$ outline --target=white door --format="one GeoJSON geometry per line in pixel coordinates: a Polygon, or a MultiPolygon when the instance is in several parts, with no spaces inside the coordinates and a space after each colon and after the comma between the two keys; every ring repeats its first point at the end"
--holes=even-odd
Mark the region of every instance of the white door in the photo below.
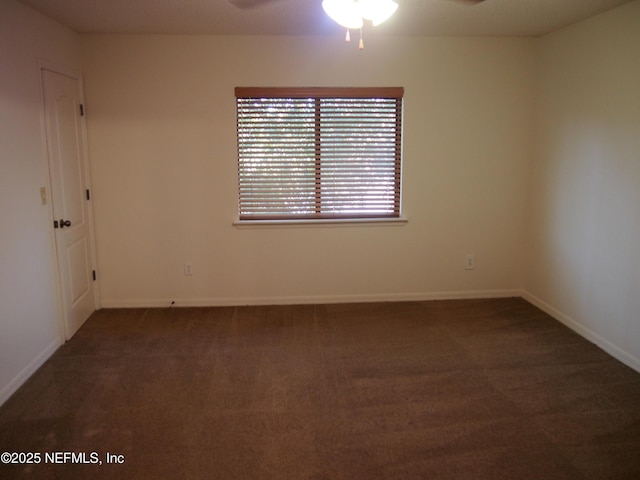
{"type": "Polygon", "coordinates": [[[96,307],[93,272],[93,248],[89,204],[90,195],[87,189],[87,169],[85,158],[84,134],[81,118],[80,83],[78,79],[44,69],[42,71],[51,192],[58,269],[60,281],[66,340],[70,339],[94,311],[96,307]]]}

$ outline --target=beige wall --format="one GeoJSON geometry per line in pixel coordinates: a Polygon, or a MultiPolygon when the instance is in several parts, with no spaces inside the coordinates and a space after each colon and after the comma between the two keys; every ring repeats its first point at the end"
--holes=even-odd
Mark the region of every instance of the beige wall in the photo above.
{"type": "Polygon", "coordinates": [[[58,325],[50,217],[50,205],[41,205],[39,188],[49,184],[46,169],[46,149],[41,121],[41,102],[39,68],[39,61],[49,62],[80,71],[80,51],[78,35],[13,0],[1,0],[0,5],[0,199],[0,326],[0,405],[58,346],[60,341],[58,325]]]}
{"type": "Polygon", "coordinates": [[[83,54],[96,219],[100,288],[103,306],[148,305],[185,305],[393,299],[518,294],[520,288],[526,181],[532,136],[534,72],[534,39],[460,39],[410,38],[378,40],[370,35],[364,52],[338,38],[161,36],[84,36],[83,54]],[[403,212],[409,222],[403,226],[341,226],[238,229],[232,225],[237,215],[235,111],[234,86],[328,86],[405,86],[403,212]],[[464,271],[465,254],[476,254],[477,270],[464,271]],[[183,275],[183,261],[193,261],[193,277],[183,275]]]}
{"type": "Polygon", "coordinates": [[[525,285],[529,298],[636,369],[640,369],[640,269],[638,265],[640,237],[640,3],[638,1],[544,37],[539,43],[537,153],[532,166],[528,245],[525,285]]]}

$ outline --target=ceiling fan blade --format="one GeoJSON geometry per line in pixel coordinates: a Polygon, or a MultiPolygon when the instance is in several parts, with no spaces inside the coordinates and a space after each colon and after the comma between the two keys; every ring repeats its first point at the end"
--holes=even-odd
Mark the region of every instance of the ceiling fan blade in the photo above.
{"type": "Polygon", "coordinates": [[[277,1],[279,0],[228,0],[229,3],[238,8],[243,9],[249,9],[258,7],[263,6],[277,1]]]}

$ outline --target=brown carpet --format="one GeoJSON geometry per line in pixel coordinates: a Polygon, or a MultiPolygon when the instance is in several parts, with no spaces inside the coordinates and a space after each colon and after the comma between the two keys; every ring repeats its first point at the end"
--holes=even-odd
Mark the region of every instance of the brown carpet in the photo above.
{"type": "Polygon", "coordinates": [[[101,310],[0,408],[0,451],[40,453],[41,464],[0,466],[0,478],[105,479],[315,479],[640,479],[640,374],[625,366],[521,299],[499,299],[364,304],[210,308],[101,310]],[[54,452],[85,453],[87,462],[97,457],[103,464],[77,464],[54,452]],[[106,453],[123,455],[123,464],[106,464],[106,453]]]}

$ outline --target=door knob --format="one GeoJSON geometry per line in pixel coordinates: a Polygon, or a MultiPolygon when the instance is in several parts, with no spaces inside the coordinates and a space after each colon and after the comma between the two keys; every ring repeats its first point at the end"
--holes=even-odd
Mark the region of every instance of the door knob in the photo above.
{"type": "Polygon", "coordinates": [[[69,227],[71,226],[71,221],[69,220],[62,220],[61,218],[60,223],[60,228],[69,227]]]}

